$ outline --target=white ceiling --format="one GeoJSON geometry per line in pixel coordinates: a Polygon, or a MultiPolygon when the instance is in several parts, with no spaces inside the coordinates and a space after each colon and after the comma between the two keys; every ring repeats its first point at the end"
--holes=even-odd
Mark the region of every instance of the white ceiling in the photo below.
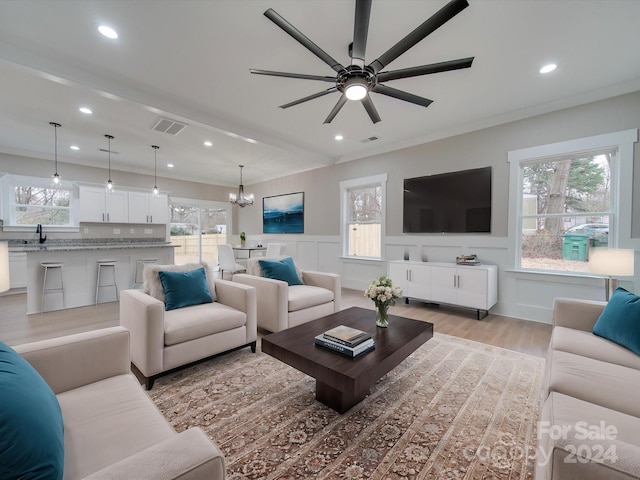
{"type": "MultiPolygon", "coordinates": [[[[153,144],[158,144],[158,176],[231,186],[238,184],[240,164],[244,164],[245,185],[383,152],[640,89],[640,0],[469,0],[469,7],[388,66],[390,70],[474,56],[472,68],[394,81],[386,84],[434,100],[428,109],[377,94],[370,95],[383,121],[373,125],[360,102],[348,102],[329,126],[322,123],[339,98],[338,92],[283,110],[280,105],[329,88],[331,83],[251,75],[249,68],[332,76],[334,71],[262,15],[271,7],[342,64],[348,65],[347,45],[353,40],[354,0],[76,0],[0,0],[0,151],[53,160],[53,129],[48,122],[59,122],[58,162],[107,167],[106,134],[113,134],[111,169],[153,174],[153,144]],[[177,137],[150,129],[162,115],[189,124],[177,137]],[[109,40],[96,32],[99,24],[108,24],[119,32],[118,40],[109,40]],[[539,75],[538,68],[553,61],[559,68],[548,76],[539,75]],[[77,112],[80,106],[91,107],[91,117],[77,112]],[[68,149],[71,143],[80,146],[79,152],[68,149]],[[340,143],[333,139],[338,133],[345,137],[340,143]],[[203,141],[210,140],[214,146],[205,148],[203,141]]],[[[368,64],[446,4],[446,0],[373,0],[366,59],[368,64]]]]}

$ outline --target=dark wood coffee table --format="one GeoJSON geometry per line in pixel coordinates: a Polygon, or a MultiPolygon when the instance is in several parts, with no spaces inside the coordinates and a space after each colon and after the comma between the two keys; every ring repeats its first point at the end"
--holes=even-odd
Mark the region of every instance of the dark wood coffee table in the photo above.
{"type": "Polygon", "coordinates": [[[340,413],[344,413],[363,399],[369,392],[370,386],[394,368],[419,347],[433,337],[433,324],[397,316],[389,315],[389,328],[380,328],[375,326],[375,311],[357,307],[353,307],[280,332],[269,334],[262,338],[262,351],[316,379],[316,399],[340,413]],[[370,333],[373,337],[376,349],[354,359],[315,345],[313,337],[339,325],[347,325],[370,333]]]}

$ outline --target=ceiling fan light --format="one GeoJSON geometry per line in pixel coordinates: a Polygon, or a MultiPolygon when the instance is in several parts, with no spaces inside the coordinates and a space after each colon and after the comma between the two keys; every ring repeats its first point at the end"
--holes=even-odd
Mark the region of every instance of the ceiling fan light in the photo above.
{"type": "Polygon", "coordinates": [[[361,100],[367,95],[368,89],[364,83],[355,82],[346,87],[345,92],[347,99],[356,101],[361,100]]]}

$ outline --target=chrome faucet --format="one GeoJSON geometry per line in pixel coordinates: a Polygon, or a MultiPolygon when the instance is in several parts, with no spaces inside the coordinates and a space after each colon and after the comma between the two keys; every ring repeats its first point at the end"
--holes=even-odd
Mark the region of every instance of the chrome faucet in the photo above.
{"type": "Polygon", "coordinates": [[[37,224],[36,234],[37,233],[39,233],[39,243],[41,244],[45,242],[47,238],[47,235],[43,236],[43,229],[41,224],[37,224]]]}

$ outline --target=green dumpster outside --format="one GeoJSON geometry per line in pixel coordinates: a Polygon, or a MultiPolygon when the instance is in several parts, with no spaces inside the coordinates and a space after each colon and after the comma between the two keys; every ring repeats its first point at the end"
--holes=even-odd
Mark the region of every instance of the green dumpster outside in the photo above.
{"type": "Polygon", "coordinates": [[[563,234],[562,251],[563,260],[568,260],[587,261],[588,259],[589,236],[585,234],[563,234]]]}

